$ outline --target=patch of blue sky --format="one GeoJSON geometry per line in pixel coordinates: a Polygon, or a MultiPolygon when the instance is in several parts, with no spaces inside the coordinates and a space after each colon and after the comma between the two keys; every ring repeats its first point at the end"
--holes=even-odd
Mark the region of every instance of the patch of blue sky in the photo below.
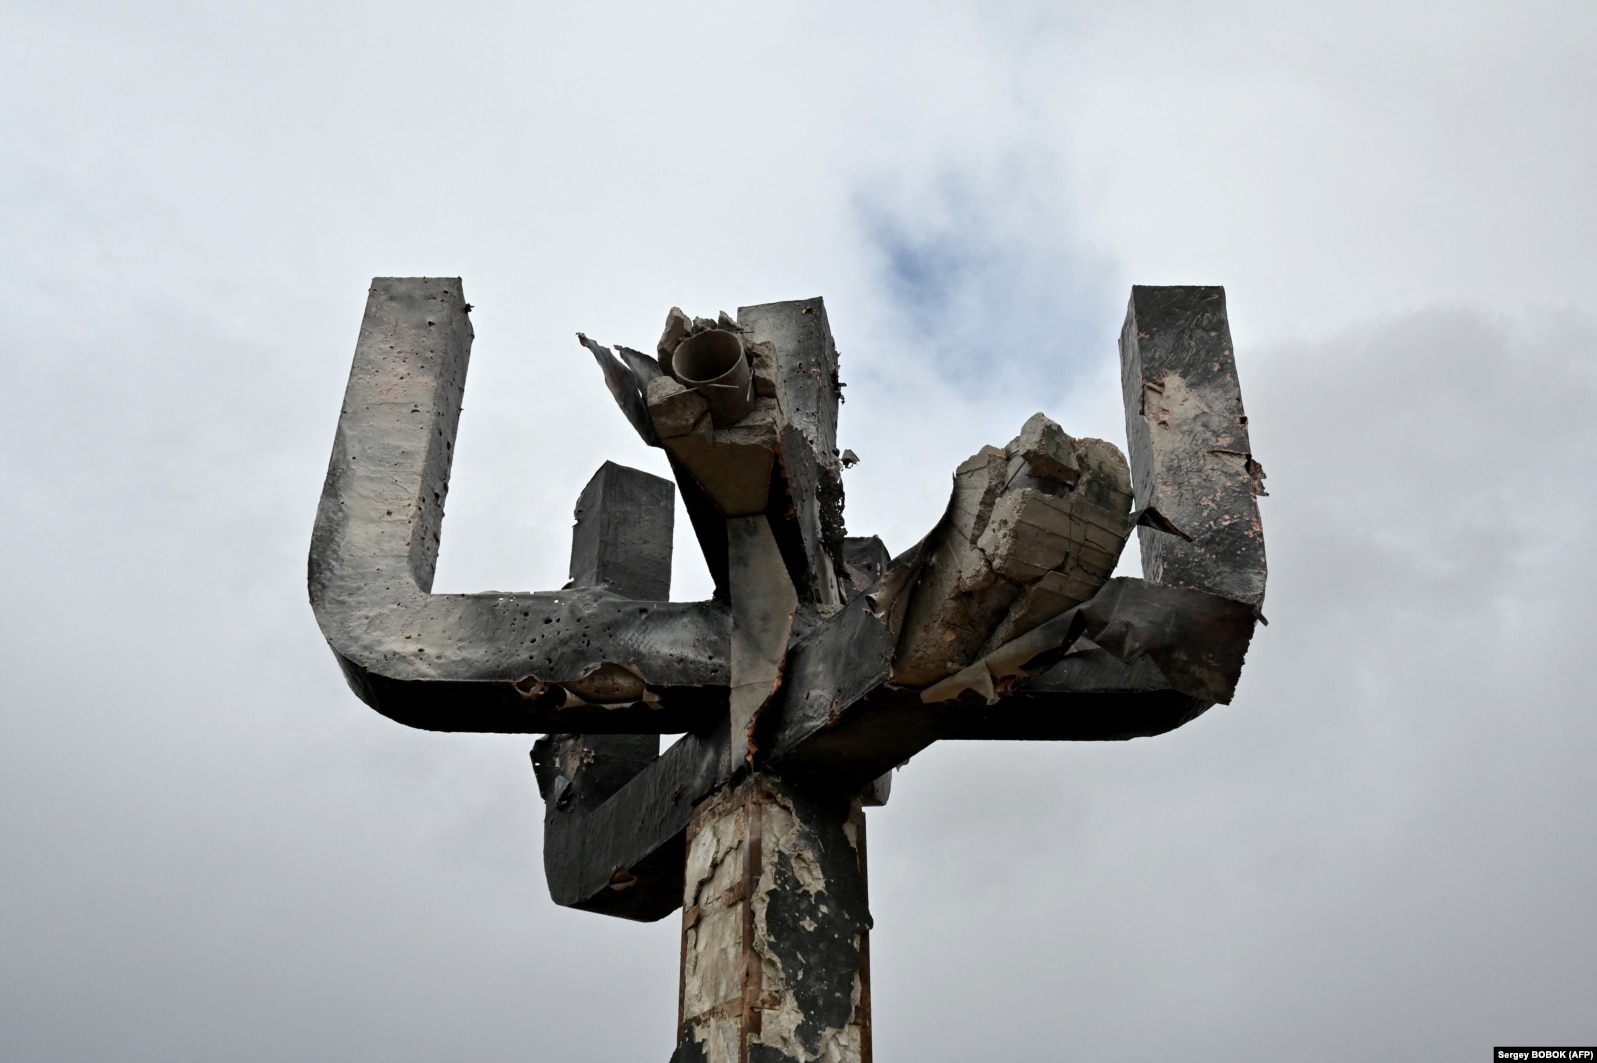
{"type": "Polygon", "coordinates": [[[926,210],[908,207],[879,196],[859,197],[855,206],[887,309],[886,317],[918,357],[929,361],[939,375],[973,396],[1017,389],[1063,397],[1072,390],[1071,379],[1086,379],[1101,369],[1105,357],[1112,359],[1125,298],[1115,265],[1087,252],[1063,230],[1056,214],[1028,218],[1026,207],[1000,194],[977,195],[952,183],[939,190],[926,210]]]}

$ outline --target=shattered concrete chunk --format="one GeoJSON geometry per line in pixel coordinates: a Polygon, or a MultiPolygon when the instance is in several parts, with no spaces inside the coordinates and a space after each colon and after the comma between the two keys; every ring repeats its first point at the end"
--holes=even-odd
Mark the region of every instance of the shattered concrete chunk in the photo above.
{"type": "Polygon", "coordinates": [[[1006,643],[1095,594],[1112,573],[1130,530],[1131,484],[1126,460],[1113,445],[1097,439],[1074,440],[1041,413],[1032,417],[1008,448],[985,447],[959,467],[945,519],[929,538],[903,619],[894,666],[896,682],[921,687],[960,671],[994,646],[1006,643]]]}
{"type": "Polygon", "coordinates": [[[658,434],[664,440],[688,434],[707,410],[707,404],[701,395],[685,387],[672,377],[663,376],[649,382],[646,395],[649,411],[658,434]]]}
{"type": "Polygon", "coordinates": [[[672,307],[667,316],[663,332],[657,345],[657,352],[663,369],[669,374],[671,370],[671,361],[677,346],[690,335],[693,321],[679,307],[672,307]]]}
{"type": "Polygon", "coordinates": [[[954,488],[945,517],[931,535],[919,578],[911,593],[894,663],[895,681],[912,686],[926,685],[961,668],[973,658],[1020,591],[1019,585],[999,577],[976,544],[1007,481],[1007,457],[1003,449],[987,446],[960,465],[954,476],[954,488]]]}
{"type": "Polygon", "coordinates": [[[755,380],[756,396],[775,398],[777,394],[777,357],[774,345],[768,341],[761,340],[745,339],[745,348],[749,356],[755,380]]]}
{"type": "Polygon", "coordinates": [[[725,517],[750,516],[765,513],[769,498],[772,467],[779,444],[778,423],[779,413],[774,400],[759,398],[746,416],[737,423],[723,428],[714,428],[708,411],[695,422],[691,432],[662,438],[663,446],[689,473],[725,517]]]}
{"type": "Polygon", "coordinates": [[[1006,450],[1011,457],[1023,459],[1033,476],[1074,485],[1080,473],[1072,441],[1057,424],[1040,412],[1027,420],[1019,435],[1006,450]]]}

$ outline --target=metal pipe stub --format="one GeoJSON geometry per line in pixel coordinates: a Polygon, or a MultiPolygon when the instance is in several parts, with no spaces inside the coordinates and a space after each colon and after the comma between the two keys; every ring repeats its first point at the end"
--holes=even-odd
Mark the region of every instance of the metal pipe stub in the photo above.
{"type": "Polygon", "coordinates": [[[670,362],[671,374],[684,386],[700,394],[705,399],[714,426],[722,427],[737,423],[747,415],[753,403],[752,378],[742,339],[737,333],[722,329],[710,329],[687,338],[675,349],[670,362]]]}

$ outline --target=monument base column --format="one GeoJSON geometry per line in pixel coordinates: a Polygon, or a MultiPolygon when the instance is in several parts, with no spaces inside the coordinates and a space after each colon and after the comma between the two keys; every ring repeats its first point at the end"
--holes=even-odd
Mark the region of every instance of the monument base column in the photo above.
{"type": "Polygon", "coordinates": [[[706,800],[696,811],[688,829],[678,1042],[672,1063],[867,1063],[871,1060],[868,957],[869,916],[865,876],[864,817],[859,803],[820,801],[775,776],[757,772],[706,800]]]}

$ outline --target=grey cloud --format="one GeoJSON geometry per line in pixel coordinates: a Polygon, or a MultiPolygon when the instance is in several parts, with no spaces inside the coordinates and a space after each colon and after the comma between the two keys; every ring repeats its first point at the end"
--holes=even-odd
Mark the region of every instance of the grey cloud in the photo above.
{"type": "MultiPolygon", "coordinates": [[[[541,885],[536,791],[519,741],[405,732],[349,695],[304,603],[303,556],[369,275],[463,272],[479,330],[438,579],[443,590],[558,586],[575,493],[605,458],[663,471],[617,416],[572,332],[646,348],[666,309],[825,294],[844,357],[851,527],[905,547],[937,517],[954,463],[1045,407],[1071,430],[1119,436],[1113,336],[1127,282],[1227,282],[1257,451],[1270,473],[1271,598],[1238,701],[1163,739],[1121,746],[949,747],[916,759],[872,822],[876,1022],[880,1057],[1342,1058],[1354,1051],[1464,1057],[1506,1040],[1590,1039],[1593,724],[1583,680],[1594,588],[1581,559],[1591,523],[1593,335],[1587,8],[1475,5],[1435,22],[1359,6],[1326,13],[1237,4],[1212,12],[1039,6],[560,12],[413,5],[245,10],[12,4],[2,16],[0,79],[12,101],[0,170],[0,355],[11,399],[0,425],[5,601],[0,618],[0,1048],[7,1059],[665,1058],[675,1006],[675,933],[553,909],[541,885]],[[961,336],[930,363],[856,208],[889,203],[902,242],[978,254],[957,327],[1003,337],[992,371],[1029,387],[967,394],[974,343],[961,336]],[[966,229],[937,216],[936,187],[950,176],[974,192],[966,229]]],[[[679,570],[678,595],[703,593],[703,577],[679,570]]]]}

